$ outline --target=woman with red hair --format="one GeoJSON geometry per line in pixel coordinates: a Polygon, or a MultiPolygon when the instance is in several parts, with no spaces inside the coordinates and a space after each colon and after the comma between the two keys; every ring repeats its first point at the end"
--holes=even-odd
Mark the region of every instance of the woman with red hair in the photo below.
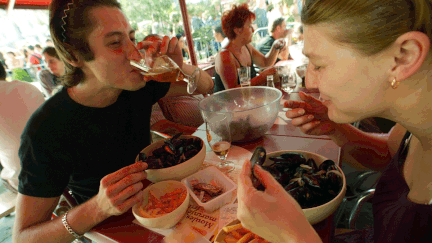
{"type": "Polygon", "coordinates": [[[216,70],[214,92],[232,88],[239,86],[239,79],[237,73],[237,68],[244,67],[251,67],[251,85],[260,85],[266,82],[266,76],[276,73],[274,67],[264,70],[258,77],[253,66],[255,64],[259,67],[263,68],[268,67],[274,64],[281,49],[274,47],[284,43],[280,41],[275,41],[269,53],[265,56],[251,45],[252,37],[254,31],[252,24],[255,18],[255,14],[250,11],[247,4],[234,5],[230,11],[226,11],[221,18],[223,31],[229,40],[228,45],[216,56],[215,67],[216,70]]]}

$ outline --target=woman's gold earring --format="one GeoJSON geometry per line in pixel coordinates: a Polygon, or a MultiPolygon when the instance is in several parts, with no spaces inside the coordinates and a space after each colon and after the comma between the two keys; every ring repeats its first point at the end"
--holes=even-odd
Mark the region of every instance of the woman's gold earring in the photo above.
{"type": "Polygon", "coordinates": [[[398,87],[400,83],[400,82],[395,79],[397,78],[394,78],[391,82],[391,87],[394,89],[398,88],[398,87]]]}

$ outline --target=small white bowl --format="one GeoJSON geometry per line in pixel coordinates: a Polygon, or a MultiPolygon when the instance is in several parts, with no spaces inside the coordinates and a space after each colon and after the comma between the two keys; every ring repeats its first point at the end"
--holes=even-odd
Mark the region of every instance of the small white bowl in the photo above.
{"type": "Polygon", "coordinates": [[[237,187],[235,183],[214,166],[210,166],[182,180],[182,183],[184,183],[188,189],[191,196],[199,206],[203,207],[206,211],[210,213],[231,202],[233,199],[234,192],[237,187]],[[203,203],[194,193],[190,182],[193,180],[197,180],[202,183],[210,184],[211,181],[214,181],[223,188],[223,193],[207,202],[203,203]]]}
{"type": "Polygon", "coordinates": [[[172,227],[178,223],[182,218],[186,212],[189,205],[190,197],[186,187],[183,183],[176,181],[164,181],[151,185],[144,189],[143,194],[144,199],[142,204],[137,204],[133,206],[132,210],[133,214],[138,221],[143,225],[147,227],[167,229],[172,227]],[[148,203],[149,193],[151,189],[158,198],[179,188],[186,190],[187,195],[184,201],[178,208],[171,212],[156,218],[147,218],[142,216],[140,212],[139,207],[144,206],[148,203]]]}
{"type": "MultiPolygon", "coordinates": [[[[345,195],[346,191],[346,179],[344,174],[340,167],[336,165],[337,169],[341,172],[343,179],[343,184],[342,188],[337,196],[330,201],[322,205],[315,207],[311,208],[303,209],[303,211],[308,220],[312,225],[322,221],[334,213],[341,203],[345,195]]],[[[267,159],[264,165],[272,162],[268,159],[269,157],[278,156],[284,153],[290,152],[299,153],[303,155],[308,159],[312,158],[318,166],[323,162],[329,159],[325,157],[311,152],[303,151],[288,150],[284,151],[279,151],[266,154],[267,159]]]]}
{"type": "MultiPolygon", "coordinates": [[[[147,179],[155,183],[160,181],[169,180],[180,180],[196,172],[200,169],[205,158],[206,152],[204,141],[200,138],[195,136],[189,135],[182,135],[179,139],[199,138],[201,142],[202,147],[200,151],[195,156],[188,160],[180,164],[166,168],[160,169],[146,169],[147,179]]],[[[165,140],[160,140],[151,144],[142,150],[147,156],[150,156],[154,150],[159,148],[163,145],[165,140]]],[[[139,162],[139,155],[137,155],[135,162],[139,162]]]]}

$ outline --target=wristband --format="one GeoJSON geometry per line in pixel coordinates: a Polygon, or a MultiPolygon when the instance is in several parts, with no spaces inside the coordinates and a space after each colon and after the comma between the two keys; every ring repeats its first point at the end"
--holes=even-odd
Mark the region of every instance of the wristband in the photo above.
{"type": "Polygon", "coordinates": [[[80,235],[75,232],[70,226],[67,221],[66,217],[67,217],[68,212],[67,212],[63,215],[62,220],[62,222],[67,231],[73,236],[77,239],[81,238],[82,237],[84,236],[82,235],[80,235]]]}

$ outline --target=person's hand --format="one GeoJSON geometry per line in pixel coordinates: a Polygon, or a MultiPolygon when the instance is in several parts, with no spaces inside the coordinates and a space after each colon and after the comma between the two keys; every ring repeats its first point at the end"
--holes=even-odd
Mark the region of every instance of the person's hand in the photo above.
{"type": "Polygon", "coordinates": [[[266,79],[266,78],[268,75],[272,75],[276,73],[277,71],[276,67],[272,66],[272,67],[267,68],[260,72],[260,76],[262,75],[264,78],[265,76],[265,81],[266,79]]]}
{"type": "Polygon", "coordinates": [[[100,182],[100,186],[98,194],[96,196],[97,205],[103,214],[107,216],[118,215],[122,214],[128,210],[137,203],[141,203],[143,199],[143,185],[141,181],[147,178],[145,170],[147,168],[147,164],[142,162],[138,162],[123,168],[102,178],[100,182]]]}
{"type": "MultiPolygon", "coordinates": [[[[168,36],[165,36],[161,39],[158,35],[148,37],[145,41],[138,42],[137,46],[137,50],[145,50],[145,59],[146,63],[149,67],[153,67],[154,60],[161,55],[166,55],[169,57],[182,69],[183,63],[183,58],[181,49],[178,43],[178,38],[174,37],[170,39],[168,36]]],[[[152,79],[151,76],[144,76],[144,80],[148,81],[152,79]]]]}
{"type": "Polygon", "coordinates": [[[245,228],[271,242],[320,242],[319,237],[307,220],[299,204],[284,189],[273,177],[270,173],[264,170],[259,166],[254,166],[254,171],[257,178],[266,187],[265,191],[259,191],[253,187],[251,179],[251,163],[247,159],[238,178],[238,189],[237,193],[238,203],[237,217],[245,228]]]}
{"type": "Polygon", "coordinates": [[[289,50],[288,45],[285,45],[280,51],[278,55],[278,58],[282,60],[288,60],[289,58],[289,50]]]}
{"type": "Polygon", "coordinates": [[[179,45],[178,44],[178,38],[174,37],[170,39],[169,36],[164,36],[161,43],[160,50],[161,54],[164,54],[171,58],[182,70],[183,62],[183,58],[181,49],[179,45]]]}
{"type": "Polygon", "coordinates": [[[290,100],[285,102],[284,105],[285,108],[292,108],[286,112],[286,116],[292,119],[292,124],[300,129],[303,133],[311,135],[328,135],[334,133],[337,124],[330,120],[328,116],[328,108],[319,100],[303,92],[300,92],[299,95],[302,101],[294,101],[290,100]]]}
{"type": "Polygon", "coordinates": [[[280,50],[286,47],[286,40],[285,42],[284,38],[280,38],[282,39],[278,39],[273,42],[272,48],[277,49],[275,50],[280,50]]]}

